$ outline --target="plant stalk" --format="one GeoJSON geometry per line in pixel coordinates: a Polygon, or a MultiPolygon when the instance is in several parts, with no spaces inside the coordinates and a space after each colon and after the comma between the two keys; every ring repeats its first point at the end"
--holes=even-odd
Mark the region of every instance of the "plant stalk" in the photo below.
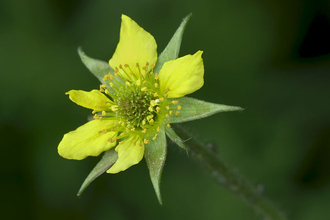
{"type": "MultiPolygon", "coordinates": [[[[195,156],[203,161],[217,182],[219,184],[223,186],[228,190],[234,193],[245,200],[256,212],[257,214],[262,216],[266,220],[287,220],[287,217],[276,207],[263,195],[263,191],[262,187],[255,186],[245,179],[226,164],[222,161],[214,151],[213,152],[210,144],[205,144],[194,138],[184,143],[191,154],[194,154],[195,156]]],[[[181,126],[176,124],[171,124],[176,133],[184,140],[190,139],[192,136],[184,130],[181,126]]]]}

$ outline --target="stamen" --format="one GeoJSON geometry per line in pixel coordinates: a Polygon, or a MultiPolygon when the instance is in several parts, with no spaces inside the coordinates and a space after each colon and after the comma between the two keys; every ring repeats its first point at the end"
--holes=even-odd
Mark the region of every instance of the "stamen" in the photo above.
{"type": "Polygon", "coordinates": [[[178,111],[177,110],[175,114],[177,115],[181,112],[178,111]]]}
{"type": "Polygon", "coordinates": [[[176,108],[179,110],[181,110],[182,107],[180,105],[176,108]]]}
{"type": "Polygon", "coordinates": [[[176,101],[172,101],[172,104],[175,105],[179,103],[179,101],[177,99],[176,101]]]}

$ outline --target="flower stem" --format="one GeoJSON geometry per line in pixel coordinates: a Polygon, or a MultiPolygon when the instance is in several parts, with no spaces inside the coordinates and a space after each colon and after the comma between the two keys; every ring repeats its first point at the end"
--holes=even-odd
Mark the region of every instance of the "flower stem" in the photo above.
{"type": "MultiPolygon", "coordinates": [[[[287,217],[278,209],[262,194],[263,192],[262,187],[257,187],[253,185],[232,169],[220,159],[216,153],[211,149],[214,148],[211,144],[205,144],[194,138],[184,143],[191,154],[194,154],[195,156],[203,161],[217,182],[228,190],[236,194],[245,200],[248,204],[252,206],[256,213],[262,216],[266,220],[287,220],[287,217]]],[[[173,124],[173,127],[175,131],[183,140],[191,138],[192,136],[184,130],[181,126],[173,124]]]]}

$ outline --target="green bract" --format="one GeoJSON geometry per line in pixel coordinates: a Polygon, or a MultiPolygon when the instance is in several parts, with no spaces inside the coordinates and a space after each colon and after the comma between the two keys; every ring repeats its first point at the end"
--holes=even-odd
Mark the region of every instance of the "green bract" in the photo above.
{"type": "Polygon", "coordinates": [[[162,171],[165,163],[167,150],[166,135],[181,147],[186,149],[181,140],[171,127],[169,123],[178,123],[206,117],[219,112],[241,110],[241,108],[210,103],[183,96],[194,92],[203,86],[204,68],[201,51],[178,58],[182,36],[190,15],[185,18],[165,49],[158,58],[157,53],[157,45],[154,38],[129,17],[122,15],[122,22],[120,32],[120,40],[113,56],[108,63],[88,57],[79,47],[78,52],[82,61],[86,66],[102,83],[99,90],[93,90],[89,92],[78,90],[72,90],[66,93],[72,101],[81,106],[93,110],[94,120],[88,122],[74,131],[65,134],[58,147],[59,154],[64,158],[81,160],[89,156],[97,156],[101,153],[105,152],[102,158],[86,179],[78,193],[79,196],[87,186],[96,178],[104,172],[117,173],[125,170],[145,158],[150,172],[150,176],[159,201],[161,204],[160,184],[162,171]]]}

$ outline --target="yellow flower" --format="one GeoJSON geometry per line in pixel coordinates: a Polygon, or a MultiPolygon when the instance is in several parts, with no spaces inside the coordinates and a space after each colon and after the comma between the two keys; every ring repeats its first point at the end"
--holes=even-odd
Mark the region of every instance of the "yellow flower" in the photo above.
{"type": "Polygon", "coordinates": [[[94,119],[75,130],[65,134],[58,147],[59,154],[64,158],[80,160],[90,156],[95,156],[114,147],[118,154],[118,161],[106,172],[111,173],[118,173],[140,162],[144,156],[145,146],[158,138],[160,130],[166,125],[170,127],[171,118],[177,117],[184,108],[177,99],[194,92],[203,86],[204,67],[202,57],[202,51],[173,60],[165,62],[158,73],[153,72],[157,62],[157,45],[153,36],[142,28],[128,16],[122,15],[122,20],[120,32],[120,39],[114,54],[108,64],[115,71],[104,76],[103,80],[105,84],[100,85],[100,90],[93,90],[89,92],[78,90],[72,90],[66,93],[73,102],[86,108],[93,110],[94,119]]]}

